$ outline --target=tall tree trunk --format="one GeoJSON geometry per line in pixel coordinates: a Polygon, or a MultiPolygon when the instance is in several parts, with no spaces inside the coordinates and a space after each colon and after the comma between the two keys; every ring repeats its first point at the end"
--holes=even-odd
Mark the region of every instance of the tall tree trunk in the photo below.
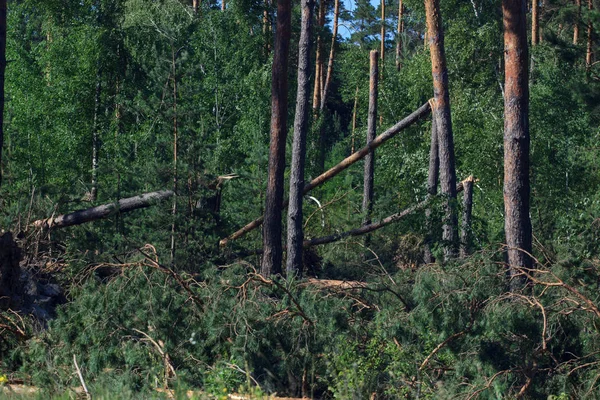
{"type": "Polygon", "coordinates": [[[579,32],[581,16],[581,0],[575,0],[575,3],[577,7],[577,10],[574,24],[573,33],[573,44],[577,46],[579,39],[579,32]]]}
{"type": "Polygon", "coordinates": [[[385,14],[385,0],[381,0],[380,6],[381,10],[381,30],[380,34],[381,36],[380,51],[381,63],[382,61],[381,70],[381,78],[383,78],[384,63],[385,57],[385,19],[386,21],[385,14]]]}
{"type": "Polygon", "coordinates": [[[226,9],[226,0],[222,0],[221,7],[221,11],[225,11],[226,9]]]}
{"type": "Polygon", "coordinates": [[[397,35],[396,56],[396,67],[399,72],[402,67],[402,45],[403,47],[402,38],[403,30],[404,26],[403,21],[403,15],[404,9],[403,4],[403,0],[399,0],[398,15],[397,35]]]}
{"type": "Polygon", "coordinates": [[[4,133],[3,126],[4,122],[5,84],[6,54],[7,12],[7,0],[0,0],[0,186],[2,183],[3,172],[2,159],[2,153],[4,141],[4,133]]]}
{"type": "Polygon", "coordinates": [[[517,277],[519,267],[531,267],[532,260],[526,253],[530,253],[532,248],[532,231],[529,213],[530,195],[529,170],[529,153],[530,143],[528,115],[529,101],[528,74],[527,70],[528,58],[526,4],[526,0],[502,0],[504,28],[505,78],[504,129],[504,192],[505,214],[505,230],[508,254],[509,273],[511,277],[511,287],[514,291],[522,286],[523,280],[517,277]]]}
{"type": "Polygon", "coordinates": [[[300,276],[302,272],[303,258],[303,214],[302,210],[303,200],[303,191],[305,183],[305,172],[306,140],[308,127],[310,86],[309,77],[310,43],[310,33],[313,14],[314,0],[302,0],[302,17],[298,56],[298,69],[296,109],[295,113],[291,168],[288,219],[287,246],[287,262],[286,267],[288,276],[296,275],[300,276]]]}
{"type": "Polygon", "coordinates": [[[198,13],[199,3],[200,0],[192,0],[192,8],[194,13],[196,14],[198,13]]]}
{"type": "Polygon", "coordinates": [[[326,4],[326,0],[320,0],[317,19],[317,37],[315,63],[315,76],[313,94],[313,115],[317,118],[321,102],[322,87],[323,85],[321,81],[323,75],[322,68],[323,70],[322,41],[322,32],[325,24],[326,4]]]}
{"type": "Polygon", "coordinates": [[[265,54],[265,58],[269,57],[271,49],[271,41],[272,33],[270,20],[269,15],[269,11],[271,3],[270,0],[264,0],[263,21],[263,34],[265,42],[265,46],[264,50],[265,54]]]}
{"type": "MultiPolygon", "coordinates": [[[[436,127],[436,119],[432,117],[431,138],[429,164],[429,168],[427,188],[428,197],[436,196],[438,191],[439,171],[439,154],[438,135],[436,127]]],[[[424,257],[424,263],[429,264],[436,262],[432,252],[432,247],[434,235],[433,228],[433,217],[432,209],[428,208],[426,211],[426,235],[424,257]]]]}
{"type": "Polygon", "coordinates": [[[334,16],[333,25],[332,38],[327,71],[326,78],[324,83],[322,96],[321,100],[320,109],[321,113],[322,113],[326,103],[329,88],[332,77],[333,66],[334,62],[335,52],[335,48],[338,30],[339,8],[339,0],[335,0],[334,7],[334,16]]]}
{"type": "Polygon", "coordinates": [[[172,209],[172,221],[170,258],[172,265],[175,261],[176,243],[176,227],[177,205],[178,175],[178,125],[177,102],[177,88],[176,65],[175,47],[171,46],[172,54],[172,67],[173,97],[173,191],[175,194],[173,198],[172,209]]]}
{"type": "Polygon", "coordinates": [[[282,215],[285,165],[285,151],[287,131],[287,103],[288,83],[287,78],[289,49],[291,30],[291,0],[277,0],[277,23],[272,72],[272,85],[271,89],[272,103],[271,128],[268,180],[266,190],[265,213],[263,229],[263,244],[264,252],[261,269],[261,275],[266,276],[282,273],[282,215]]]}
{"type": "MultiPolygon", "coordinates": [[[[377,118],[378,86],[378,79],[379,73],[378,69],[379,55],[375,49],[370,52],[370,72],[369,95],[368,122],[366,142],[367,146],[375,139],[377,118]]],[[[362,210],[364,217],[363,225],[368,225],[371,221],[371,216],[373,207],[374,187],[374,167],[375,161],[374,156],[374,152],[370,152],[365,158],[364,171],[364,184],[362,210]]]]}
{"type": "Polygon", "coordinates": [[[351,154],[355,152],[355,133],[357,125],[357,114],[358,100],[359,88],[357,84],[355,95],[353,110],[352,119],[351,143],[351,154]]]}
{"type": "Polygon", "coordinates": [[[458,238],[457,231],[456,199],[456,180],[453,137],[449,95],[448,75],[444,45],[444,35],[442,25],[442,21],[439,4],[439,0],[425,0],[427,27],[431,57],[434,92],[434,103],[432,111],[433,117],[436,121],[440,161],[440,179],[441,193],[446,196],[442,238],[445,243],[445,259],[451,258],[456,255],[458,238]]]}
{"type": "Polygon", "coordinates": [[[89,200],[93,202],[97,200],[98,186],[98,177],[99,157],[100,137],[99,116],[99,111],[101,99],[101,76],[100,67],[98,67],[96,78],[94,101],[94,110],[92,132],[92,171],[91,188],[89,200]]]}
{"type": "Polygon", "coordinates": [[[591,16],[591,12],[593,9],[593,0],[588,0],[588,6],[589,14],[588,12],[587,35],[586,58],[586,72],[589,74],[591,68],[593,53],[592,49],[593,43],[593,26],[591,16]]]}
{"type": "Polygon", "coordinates": [[[460,240],[460,255],[462,258],[467,257],[470,253],[471,231],[472,208],[473,204],[473,188],[474,178],[471,176],[463,181],[464,192],[463,195],[463,209],[460,240]]]}
{"type": "Polygon", "coordinates": [[[539,17],[538,0],[532,0],[531,7],[531,27],[532,25],[531,32],[531,40],[532,46],[538,45],[539,41],[539,17]]]}

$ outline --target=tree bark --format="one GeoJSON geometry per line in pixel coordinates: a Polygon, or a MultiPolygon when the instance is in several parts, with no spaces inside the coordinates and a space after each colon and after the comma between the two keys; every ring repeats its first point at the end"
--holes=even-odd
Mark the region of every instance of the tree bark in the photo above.
{"type": "Polygon", "coordinates": [[[325,82],[323,87],[323,91],[321,100],[320,109],[321,113],[322,113],[326,103],[328,92],[332,78],[332,74],[335,56],[335,48],[338,30],[339,8],[339,0],[335,0],[334,7],[334,15],[332,37],[330,52],[329,56],[327,72],[325,82]]]}
{"type": "Polygon", "coordinates": [[[460,256],[463,258],[467,257],[470,253],[471,231],[472,208],[473,204],[473,188],[474,178],[471,176],[463,181],[464,194],[463,195],[463,209],[460,240],[461,241],[460,248],[460,256]]]}
{"type": "Polygon", "coordinates": [[[2,152],[4,140],[4,131],[3,127],[4,121],[5,95],[5,81],[6,57],[6,45],[7,23],[7,0],[0,0],[0,186],[2,183],[3,174],[2,157],[2,152]]]}
{"type": "Polygon", "coordinates": [[[402,40],[402,36],[404,28],[403,19],[403,15],[404,9],[403,4],[403,0],[399,0],[398,15],[397,35],[396,56],[396,67],[399,72],[402,67],[402,47],[403,45],[402,40]]]}
{"type": "Polygon", "coordinates": [[[123,213],[142,208],[146,208],[151,206],[160,201],[168,199],[174,195],[173,191],[167,190],[147,193],[132,197],[119,200],[116,202],[86,209],[67,214],[35,221],[31,224],[35,227],[43,229],[62,228],[77,225],[96,220],[105,218],[118,213],[123,213]]]}
{"type": "Polygon", "coordinates": [[[439,0],[425,0],[427,27],[431,57],[434,92],[434,106],[432,110],[433,117],[436,121],[436,126],[438,134],[438,139],[440,163],[440,179],[441,193],[446,196],[442,238],[445,243],[445,259],[453,258],[456,254],[458,238],[457,231],[456,198],[456,179],[453,136],[449,96],[448,74],[444,46],[444,35],[442,25],[442,21],[439,4],[439,0]]]}
{"type": "Polygon", "coordinates": [[[587,35],[586,58],[586,71],[589,75],[592,63],[593,51],[593,25],[590,13],[593,9],[593,0],[588,0],[588,6],[589,14],[588,12],[587,35]]]}
{"type": "MultiPolygon", "coordinates": [[[[364,147],[357,152],[346,158],[335,166],[320,175],[304,187],[303,194],[305,194],[332,178],[353,164],[360,160],[403,130],[411,126],[415,123],[429,114],[431,110],[430,103],[427,102],[414,112],[401,121],[396,124],[377,137],[367,146],[364,147]]],[[[222,239],[219,243],[222,247],[226,246],[230,240],[234,240],[255,229],[263,223],[263,217],[261,216],[238,230],[226,238],[222,239]]],[[[288,202],[284,201],[283,207],[287,206],[288,202]]]]}
{"type": "Polygon", "coordinates": [[[359,89],[358,85],[357,85],[355,93],[355,97],[354,102],[352,118],[351,144],[351,154],[355,152],[355,133],[357,125],[357,117],[358,99],[359,89]]]}
{"type": "Polygon", "coordinates": [[[309,111],[309,89],[310,32],[312,21],[314,4],[313,0],[302,0],[302,17],[298,56],[298,74],[297,93],[292,152],[288,217],[287,248],[287,261],[286,268],[288,276],[301,276],[303,261],[303,255],[302,244],[304,239],[303,228],[303,191],[305,183],[306,140],[307,136],[309,111]]]}
{"type": "MultiPolygon", "coordinates": [[[[439,179],[439,154],[438,137],[435,120],[432,117],[431,138],[428,179],[427,188],[428,196],[436,196],[438,191],[437,190],[439,179]]],[[[426,233],[424,257],[424,262],[428,264],[435,262],[431,247],[432,247],[434,235],[433,228],[432,211],[430,207],[426,211],[426,233]]]]}
{"type": "MultiPolygon", "coordinates": [[[[370,72],[369,95],[368,122],[366,143],[367,147],[375,138],[376,133],[377,115],[378,89],[378,77],[379,73],[378,69],[379,55],[375,49],[370,52],[370,72]]],[[[364,171],[364,185],[362,211],[364,216],[363,225],[368,225],[371,221],[371,216],[373,207],[374,187],[374,166],[375,164],[374,151],[368,153],[365,158],[364,171]]]]}
{"type": "Polygon", "coordinates": [[[523,285],[523,279],[516,276],[518,267],[531,267],[532,261],[526,252],[530,253],[532,248],[532,231],[529,213],[530,195],[529,168],[529,154],[530,142],[528,117],[529,99],[528,76],[527,68],[528,60],[526,5],[526,0],[503,0],[504,42],[505,67],[504,174],[505,231],[508,248],[508,255],[509,273],[511,277],[511,287],[514,291],[523,285]]]}
{"type": "Polygon", "coordinates": [[[531,21],[532,19],[531,42],[532,46],[538,45],[539,41],[539,23],[538,0],[532,0],[531,5],[531,21]]]}
{"type": "Polygon", "coordinates": [[[285,151],[287,131],[287,101],[288,83],[287,78],[289,49],[291,30],[291,0],[277,0],[277,17],[276,38],[272,71],[272,84],[271,91],[272,105],[270,146],[268,179],[265,198],[265,221],[263,229],[263,243],[264,253],[261,268],[261,274],[266,277],[282,273],[282,214],[285,162],[285,151]]]}
{"type": "Polygon", "coordinates": [[[199,3],[200,0],[192,0],[192,5],[193,11],[196,15],[198,13],[199,3]]]}
{"type": "Polygon", "coordinates": [[[322,55],[322,34],[325,24],[326,4],[326,0],[320,0],[319,5],[317,21],[317,37],[315,63],[315,78],[313,92],[313,113],[316,119],[320,108],[321,100],[322,75],[323,64],[322,55]]]}
{"type": "Polygon", "coordinates": [[[581,0],[575,0],[575,3],[577,7],[576,18],[574,23],[573,34],[573,44],[577,46],[579,39],[579,32],[581,16],[581,0]]]}

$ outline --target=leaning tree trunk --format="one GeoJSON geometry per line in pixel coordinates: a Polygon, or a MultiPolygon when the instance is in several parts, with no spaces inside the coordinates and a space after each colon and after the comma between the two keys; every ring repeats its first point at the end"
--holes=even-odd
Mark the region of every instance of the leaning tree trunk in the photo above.
{"type": "Polygon", "coordinates": [[[2,161],[2,153],[4,138],[4,132],[3,128],[4,118],[4,110],[5,96],[4,92],[5,82],[6,56],[6,52],[7,14],[7,0],[0,0],[0,186],[2,183],[3,172],[2,161]]]}
{"type": "Polygon", "coordinates": [[[402,38],[403,30],[404,26],[403,21],[403,15],[404,9],[403,4],[403,0],[399,0],[398,13],[397,35],[396,56],[396,67],[399,72],[402,67],[402,45],[403,47],[402,38]]]}
{"type": "MultiPolygon", "coordinates": [[[[378,60],[379,56],[376,50],[370,51],[370,73],[369,96],[368,121],[367,136],[366,142],[367,146],[375,139],[376,132],[377,114],[378,88],[378,60]]],[[[374,156],[374,152],[370,152],[365,158],[364,171],[364,185],[362,209],[364,217],[363,225],[368,225],[371,221],[371,216],[373,207],[374,187],[374,167],[375,161],[374,156]]]]}
{"type": "MultiPolygon", "coordinates": [[[[427,188],[428,197],[437,196],[437,190],[439,178],[439,158],[438,135],[436,127],[436,121],[432,117],[431,138],[428,179],[427,188]]],[[[424,257],[424,262],[428,264],[435,262],[435,259],[432,252],[432,248],[434,235],[433,228],[433,216],[432,209],[428,208],[426,211],[426,235],[424,257]]]]}
{"type": "Polygon", "coordinates": [[[305,173],[306,140],[307,136],[309,111],[309,89],[310,32],[313,14],[314,0],[302,0],[302,17],[298,56],[298,75],[296,109],[294,124],[294,133],[292,149],[289,204],[288,215],[287,250],[287,261],[286,268],[288,276],[301,275],[303,262],[303,214],[302,210],[305,173]]]}
{"type": "Polygon", "coordinates": [[[334,15],[332,37],[330,52],[329,56],[327,72],[326,77],[323,88],[320,107],[320,112],[322,113],[326,103],[328,92],[330,85],[332,77],[333,67],[335,55],[335,48],[338,30],[339,8],[339,0],[335,0],[334,7],[334,15]]]}
{"type": "Polygon", "coordinates": [[[425,0],[427,27],[427,35],[429,42],[431,57],[434,92],[434,105],[432,111],[433,117],[436,121],[440,161],[440,179],[441,193],[446,196],[442,238],[445,243],[445,259],[451,258],[456,255],[458,238],[457,231],[456,198],[456,180],[453,137],[450,107],[448,77],[444,45],[444,35],[442,25],[442,21],[439,4],[439,0],[425,0]]]}
{"type": "Polygon", "coordinates": [[[575,4],[577,8],[573,30],[573,44],[577,46],[579,39],[579,32],[581,16],[581,0],[575,0],[575,4]]]}
{"type": "Polygon", "coordinates": [[[291,0],[277,0],[277,17],[276,38],[272,71],[272,83],[271,90],[272,104],[271,127],[268,180],[266,190],[265,213],[263,229],[263,244],[264,252],[261,269],[261,274],[265,277],[282,272],[282,215],[285,165],[285,151],[287,131],[287,103],[288,83],[287,78],[289,49],[291,30],[291,0]]]}
{"type": "Polygon", "coordinates": [[[504,40],[505,68],[504,175],[505,231],[508,248],[509,273],[511,277],[511,287],[514,291],[522,286],[523,280],[517,277],[519,268],[523,267],[530,268],[532,261],[527,253],[531,253],[532,245],[532,231],[529,213],[530,195],[529,170],[529,154],[530,142],[528,117],[529,99],[528,76],[527,68],[528,60],[526,0],[503,0],[504,40]]]}
{"type": "MultiPolygon", "coordinates": [[[[430,100],[424,104],[408,116],[378,136],[368,145],[357,151],[314,179],[304,187],[303,194],[307,193],[331,179],[367,155],[402,131],[430,114],[431,110],[430,100]]],[[[265,222],[265,217],[261,216],[247,224],[219,242],[220,246],[224,247],[231,241],[236,239],[257,228],[265,222]]],[[[283,204],[284,208],[287,204],[286,200],[283,204]]]]}

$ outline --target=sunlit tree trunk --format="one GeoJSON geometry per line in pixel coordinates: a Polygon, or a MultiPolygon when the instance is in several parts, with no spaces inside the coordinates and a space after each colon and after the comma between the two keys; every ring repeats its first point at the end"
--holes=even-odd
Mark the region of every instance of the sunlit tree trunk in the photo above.
{"type": "Polygon", "coordinates": [[[427,27],[427,34],[431,56],[434,93],[434,103],[432,111],[432,115],[435,120],[437,130],[440,162],[440,184],[441,192],[446,198],[442,237],[444,241],[446,259],[456,256],[458,239],[457,228],[456,199],[456,180],[453,137],[449,95],[448,75],[444,45],[444,35],[442,25],[442,21],[439,4],[439,0],[425,0],[427,27]]]}
{"type": "Polygon", "coordinates": [[[320,110],[322,113],[326,103],[329,87],[331,82],[334,62],[335,56],[335,52],[336,42],[338,30],[339,8],[339,0],[335,0],[334,7],[334,15],[332,37],[330,52],[329,56],[327,72],[322,95],[320,107],[320,110]]]}
{"type": "Polygon", "coordinates": [[[310,86],[309,77],[310,43],[310,33],[312,21],[314,0],[302,0],[302,17],[298,56],[298,75],[297,92],[291,167],[287,241],[287,261],[286,268],[288,276],[296,275],[300,276],[302,272],[303,258],[303,214],[302,210],[303,200],[303,191],[305,183],[305,172],[306,140],[308,127],[310,86]]]}
{"type": "MultiPolygon", "coordinates": [[[[368,145],[375,139],[376,133],[377,113],[378,91],[378,77],[379,73],[378,68],[379,56],[376,50],[370,51],[370,71],[369,94],[368,123],[366,144],[368,145]]],[[[364,216],[363,225],[368,225],[371,221],[371,216],[373,207],[374,187],[374,164],[375,166],[374,152],[370,152],[365,158],[364,171],[364,179],[362,211],[364,216]]]]}
{"type": "Polygon", "coordinates": [[[385,0],[381,0],[381,30],[380,34],[381,36],[380,51],[380,55],[382,63],[381,71],[381,78],[383,75],[383,68],[385,57],[385,19],[386,21],[385,14],[385,0]]]}
{"type": "Polygon", "coordinates": [[[289,49],[291,30],[291,0],[277,0],[277,22],[272,75],[271,95],[272,101],[271,130],[268,178],[265,199],[265,211],[263,229],[263,246],[264,252],[262,261],[261,272],[263,276],[282,273],[282,217],[284,182],[285,160],[285,151],[287,131],[287,104],[288,82],[287,78],[289,49]]]}
{"type": "Polygon", "coordinates": [[[319,5],[317,19],[317,34],[315,64],[315,76],[313,92],[313,103],[312,107],[314,116],[317,117],[321,102],[322,86],[323,67],[322,44],[322,32],[325,25],[326,4],[326,0],[320,0],[319,5]]]}
{"type": "Polygon", "coordinates": [[[574,45],[578,44],[579,38],[579,32],[581,16],[581,0],[575,0],[575,2],[577,9],[576,14],[573,31],[573,43],[574,45]]]}
{"type": "Polygon", "coordinates": [[[403,0],[399,0],[398,15],[397,35],[396,56],[396,67],[399,72],[402,67],[402,37],[404,25],[403,22],[403,15],[404,9],[403,4],[403,0]]]}
{"type": "Polygon", "coordinates": [[[195,13],[197,14],[198,13],[199,3],[200,0],[192,0],[192,8],[194,12],[195,13]]]}
{"type": "Polygon", "coordinates": [[[519,289],[524,281],[516,276],[520,267],[530,268],[532,260],[527,253],[531,253],[532,245],[532,231],[529,213],[530,203],[529,160],[530,141],[528,116],[529,100],[528,75],[528,56],[527,33],[526,0],[502,0],[504,28],[505,78],[504,129],[504,192],[505,214],[505,230],[508,253],[509,272],[511,276],[511,289],[519,289]]]}
{"type": "Polygon", "coordinates": [[[531,31],[531,39],[532,47],[539,43],[539,17],[538,0],[532,0],[531,7],[531,21],[532,19],[531,26],[532,26],[531,31]]]}
{"type": "Polygon", "coordinates": [[[221,5],[221,11],[225,11],[226,9],[226,0],[222,0],[221,5]]]}

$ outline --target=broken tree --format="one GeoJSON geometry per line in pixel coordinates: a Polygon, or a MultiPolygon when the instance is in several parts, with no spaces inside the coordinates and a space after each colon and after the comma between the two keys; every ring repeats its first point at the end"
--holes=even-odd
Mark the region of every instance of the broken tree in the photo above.
{"type": "Polygon", "coordinates": [[[115,202],[70,213],[36,221],[31,224],[35,227],[43,229],[62,228],[81,224],[92,221],[109,217],[117,213],[123,213],[143,208],[149,207],[160,201],[167,199],[173,196],[175,192],[168,190],[163,191],[157,191],[119,200],[115,202]]]}

